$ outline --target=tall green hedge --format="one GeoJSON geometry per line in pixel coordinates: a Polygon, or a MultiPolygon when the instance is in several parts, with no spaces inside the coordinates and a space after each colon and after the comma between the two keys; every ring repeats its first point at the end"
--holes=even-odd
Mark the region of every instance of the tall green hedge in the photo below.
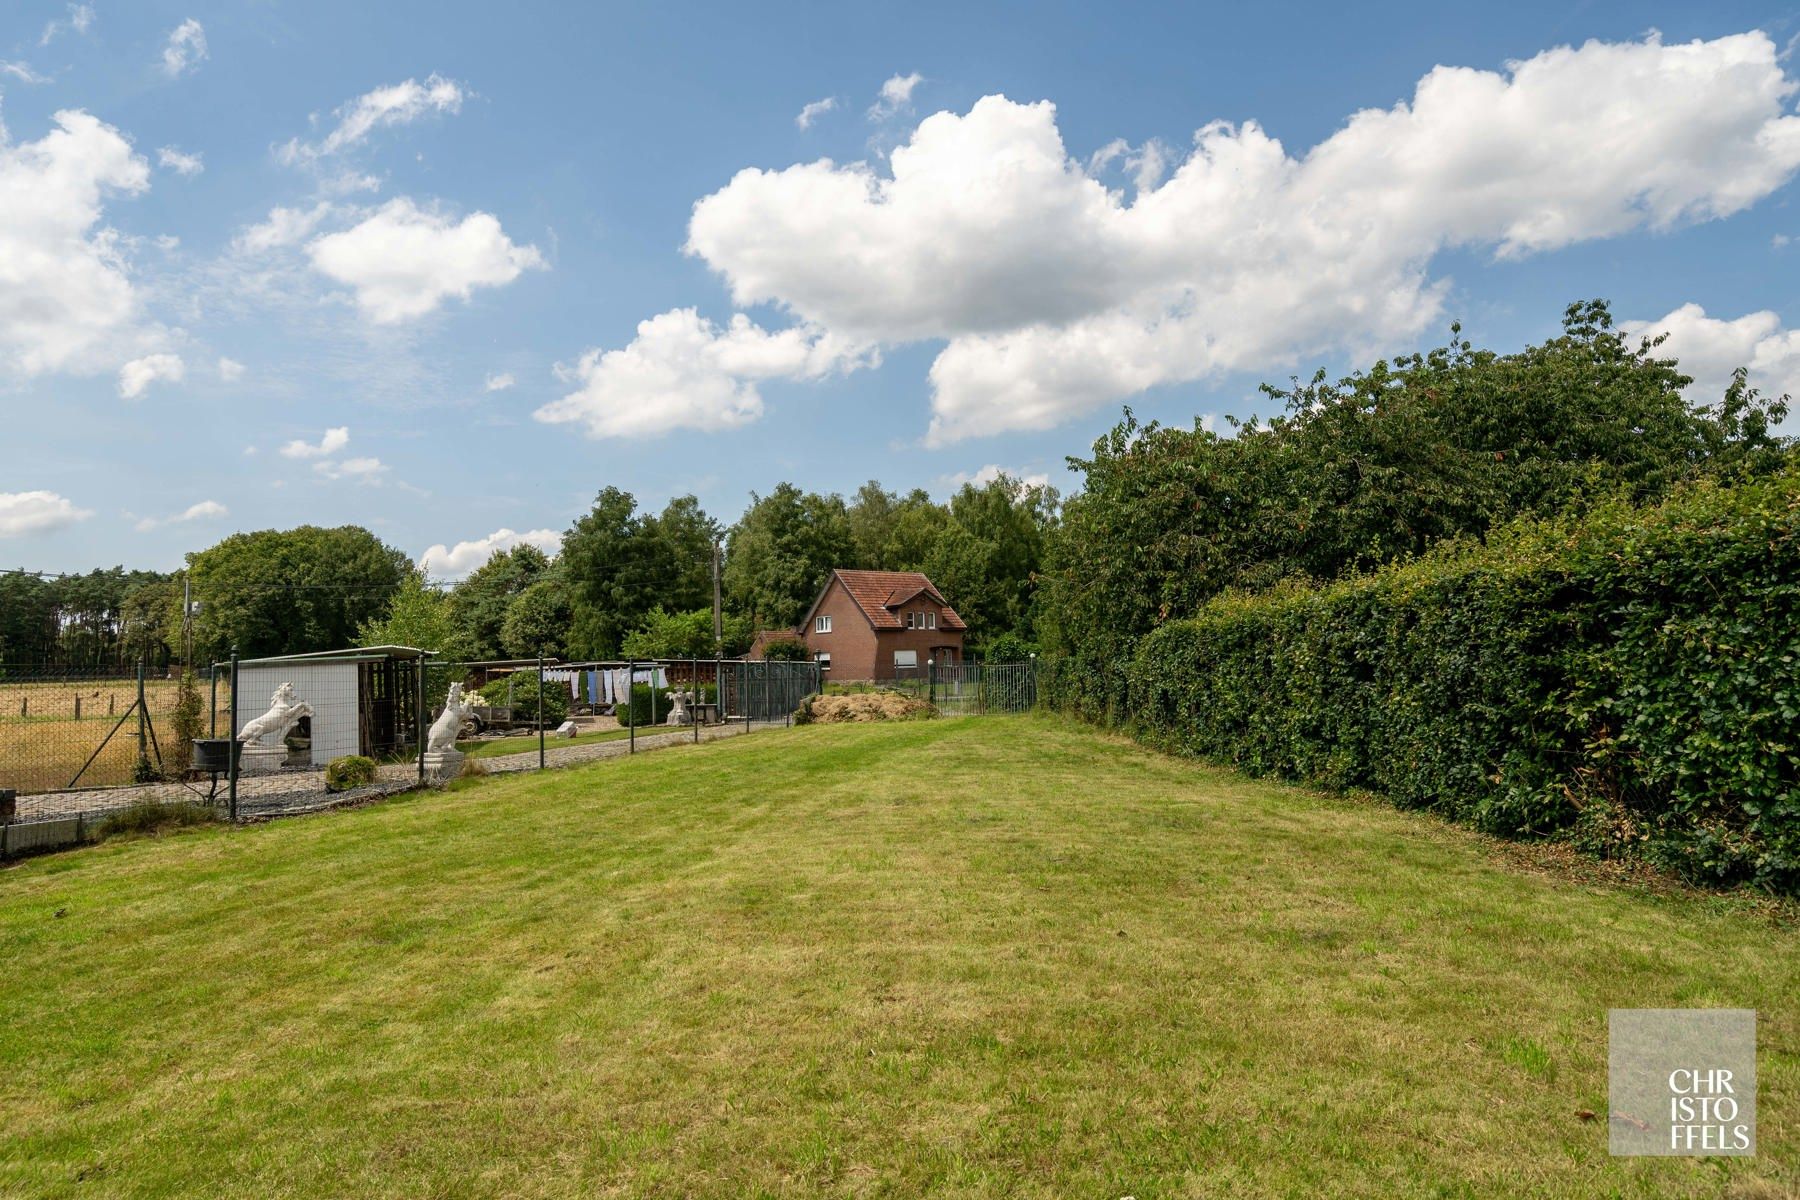
{"type": "Polygon", "coordinates": [[[1413,563],[1324,588],[1216,598],[1191,619],[1168,622],[1140,641],[1119,682],[1046,678],[1046,693],[1080,707],[1092,695],[1122,695],[1124,723],[1153,745],[1235,764],[1248,771],[1380,792],[1393,800],[1508,836],[1564,835],[1596,854],[1647,859],[1697,880],[1751,883],[1788,894],[1800,891],[1800,475],[1790,474],[1734,488],[1700,486],[1654,508],[1602,507],[1580,521],[1509,528],[1482,546],[1453,546],[1413,563]]]}

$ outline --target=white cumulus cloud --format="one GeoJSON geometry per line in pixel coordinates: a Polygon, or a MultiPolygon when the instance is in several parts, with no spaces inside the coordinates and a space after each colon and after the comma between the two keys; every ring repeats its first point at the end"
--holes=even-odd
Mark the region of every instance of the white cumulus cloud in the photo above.
{"type": "Polygon", "coordinates": [[[92,510],[78,508],[67,498],[49,491],[38,490],[14,493],[0,492],[0,537],[12,537],[56,531],[92,516],[92,510]]]}
{"type": "Polygon", "coordinates": [[[26,84],[50,83],[50,77],[40,74],[25,61],[0,60],[0,75],[6,75],[26,84]]]}
{"type": "Polygon", "coordinates": [[[204,171],[204,164],[201,154],[189,154],[181,151],[177,148],[165,146],[160,149],[158,161],[162,167],[173,170],[183,176],[194,176],[204,171]]]}
{"type": "Polygon", "coordinates": [[[47,45],[66,28],[78,34],[84,34],[91,28],[94,18],[94,10],[90,4],[82,3],[72,3],[67,6],[67,19],[54,19],[47,23],[39,39],[39,46],[47,45]]]}
{"type": "Polygon", "coordinates": [[[1065,148],[1053,105],[986,96],[964,114],[941,112],[922,120],[882,173],[867,163],[808,162],[781,170],[746,169],[694,207],[687,249],[722,274],[737,305],[777,304],[805,325],[865,345],[945,340],[932,369],[932,443],[1015,429],[1043,429],[1150,388],[1413,337],[1442,319],[1446,282],[1430,272],[1434,255],[1461,247],[1513,259],[1599,238],[1727,217],[1771,194],[1800,169],[1800,118],[1790,115],[1796,85],[1768,36],[1756,32],[1670,46],[1658,38],[1554,48],[1496,71],[1439,66],[1420,79],[1409,101],[1356,113],[1330,138],[1296,155],[1254,123],[1203,125],[1185,154],[1112,146],[1092,168],[1065,148]],[[1093,171],[1123,157],[1138,179],[1135,197],[1107,187],[1093,171]]]}
{"type": "Polygon", "coordinates": [[[512,388],[517,382],[511,373],[502,372],[500,373],[491,373],[485,378],[484,389],[488,392],[495,392],[512,388]]]}
{"type": "Polygon", "coordinates": [[[410,78],[400,83],[378,87],[340,107],[335,114],[339,121],[326,136],[317,143],[303,143],[296,138],[277,149],[277,158],[290,165],[314,160],[351,149],[363,143],[376,128],[410,123],[428,114],[458,112],[466,93],[458,82],[433,74],[422,82],[410,78]]]}
{"type": "Polygon", "coordinates": [[[181,382],[185,377],[185,363],[179,355],[167,353],[157,353],[129,361],[120,368],[118,376],[118,393],[124,399],[138,399],[154,382],[181,382]]]}
{"type": "Polygon", "coordinates": [[[1702,306],[1689,302],[1658,320],[1621,322],[1621,330],[1633,336],[1655,337],[1667,333],[1667,339],[1655,352],[1658,356],[1677,358],[1681,372],[1694,379],[1684,393],[1688,403],[1710,407],[1719,403],[1737,368],[1747,368],[1749,383],[1771,397],[1787,394],[1800,397],[1800,330],[1785,330],[1781,319],[1774,311],[1757,311],[1732,320],[1709,317],[1702,306]]]}
{"type": "Polygon", "coordinates": [[[389,468],[377,457],[357,457],[348,459],[323,461],[313,464],[314,471],[329,480],[343,480],[373,484],[378,483],[389,468]]]}
{"type": "Polygon", "coordinates": [[[440,212],[421,209],[410,198],[400,197],[385,204],[352,228],[322,236],[309,243],[307,251],[315,270],[353,289],[358,306],[375,323],[391,323],[426,315],[451,296],[466,300],[475,288],[508,285],[525,270],[546,266],[536,246],[514,244],[505,234],[497,217],[480,211],[455,222],[440,212]]]}
{"type": "Polygon", "coordinates": [[[245,373],[246,368],[242,363],[227,357],[221,357],[217,364],[217,371],[221,380],[228,383],[240,380],[245,373]]]}
{"type": "Polygon", "coordinates": [[[1030,472],[989,463],[972,472],[959,472],[946,477],[945,481],[951,490],[958,490],[965,484],[972,484],[978,488],[982,488],[1004,476],[1030,488],[1049,487],[1050,476],[1043,472],[1030,472]]]}
{"type": "Polygon", "coordinates": [[[819,117],[837,108],[837,99],[833,97],[826,97],[805,104],[795,118],[795,125],[802,130],[809,129],[819,117]]]}
{"type": "Polygon", "coordinates": [[[171,31],[163,49],[161,61],[162,70],[169,78],[174,78],[197,68],[200,63],[208,58],[208,48],[204,30],[200,22],[189,17],[171,31]]]}
{"type": "Polygon", "coordinates": [[[325,430],[318,444],[309,443],[301,439],[292,440],[282,446],[279,452],[282,456],[292,459],[322,458],[335,454],[347,446],[350,440],[349,427],[334,427],[325,430]]]}
{"type": "Polygon", "coordinates": [[[916,72],[903,75],[897,74],[884,81],[877,100],[867,111],[868,119],[877,121],[884,120],[895,115],[910,106],[914,90],[923,80],[923,76],[916,72]]]}
{"type": "Polygon", "coordinates": [[[219,502],[209,499],[193,504],[181,512],[164,517],[145,517],[137,520],[134,527],[138,532],[146,532],[164,526],[201,520],[229,515],[227,507],[219,502]]]}
{"type": "Polygon", "coordinates": [[[13,143],[0,124],[0,343],[0,373],[27,375],[62,369],[94,371],[114,367],[134,350],[138,304],[119,235],[103,223],[104,200],[110,193],[136,194],[149,187],[149,166],[119,131],[81,110],[63,110],[54,115],[55,128],[37,141],[13,143]]]}
{"type": "Polygon", "coordinates": [[[255,254],[295,245],[309,237],[333,210],[331,203],[322,201],[307,209],[279,206],[273,207],[265,221],[245,227],[233,241],[234,248],[243,253],[255,254]]]}
{"type": "Polygon", "coordinates": [[[672,310],[639,323],[635,339],[621,350],[588,350],[573,367],[558,366],[558,375],[579,389],[536,410],[536,419],[548,423],[575,423],[593,437],[651,437],[678,429],[713,431],[734,428],[758,419],[764,410],[756,381],[777,378],[814,379],[863,365],[867,358],[857,348],[820,331],[797,327],[770,334],[739,313],[722,329],[689,308],[672,310]]]}
{"type": "Polygon", "coordinates": [[[520,545],[531,545],[553,557],[560,551],[562,534],[549,529],[539,529],[522,532],[503,527],[484,537],[467,541],[460,541],[453,546],[435,544],[425,551],[418,560],[420,569],[436,579],[459,580],[485,564],[495,554],[509,551],[520,545]]]}

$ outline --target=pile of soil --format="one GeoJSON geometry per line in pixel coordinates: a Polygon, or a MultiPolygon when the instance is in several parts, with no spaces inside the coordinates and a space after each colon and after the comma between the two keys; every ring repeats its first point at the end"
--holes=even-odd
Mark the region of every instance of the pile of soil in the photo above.
{"type": "Polygon", "coordinates": [[[927,702],[892,690],[862,693],[811,697],[806,707],[809,720],[820,723],[868,722],[924,719],[936,716],[936,710],[927,702]]]}

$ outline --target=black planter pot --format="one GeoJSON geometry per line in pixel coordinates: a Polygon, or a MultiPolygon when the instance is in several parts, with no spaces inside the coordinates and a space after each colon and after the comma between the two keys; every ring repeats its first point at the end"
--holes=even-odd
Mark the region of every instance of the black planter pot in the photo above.
{"type": "Polygon", "coordinates": [[[227,738],[198,738],[193,741],[194,752],[191,764],[193,771],[221,774],[229,772],[231,739],[227,738]]]}

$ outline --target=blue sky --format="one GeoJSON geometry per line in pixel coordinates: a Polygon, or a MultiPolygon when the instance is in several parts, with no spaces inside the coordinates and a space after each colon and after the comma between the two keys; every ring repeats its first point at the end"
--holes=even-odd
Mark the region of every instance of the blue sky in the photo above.
{"type": "Polygon", "coordinates": [[[1767,390],[1800,390],[1792,178],[1800,167],[1795,8],[1755,4],[1442,6],[942,5],[886,6],[68,3],[12,3],[0,27],[0,565],[59,571],[116,563],[165,569],[235,529],[357,521],[451,577],[518,536],[563,529],[609,483],[653,506],[689,490],[724,521],[782,480],[847,493],[868,478],[937,494],[993,466],[1070,486],[1063,464],[1118,418],[1121,404],[1169,424],[1258,410],[1255,383],[1438,342],[1453,318],[1481,343],[1508,348],[1552,334],[1568,300],[1604,295],[1620,319],[1668,329],[1705,399],[1740,361],[1767,390]]]}

